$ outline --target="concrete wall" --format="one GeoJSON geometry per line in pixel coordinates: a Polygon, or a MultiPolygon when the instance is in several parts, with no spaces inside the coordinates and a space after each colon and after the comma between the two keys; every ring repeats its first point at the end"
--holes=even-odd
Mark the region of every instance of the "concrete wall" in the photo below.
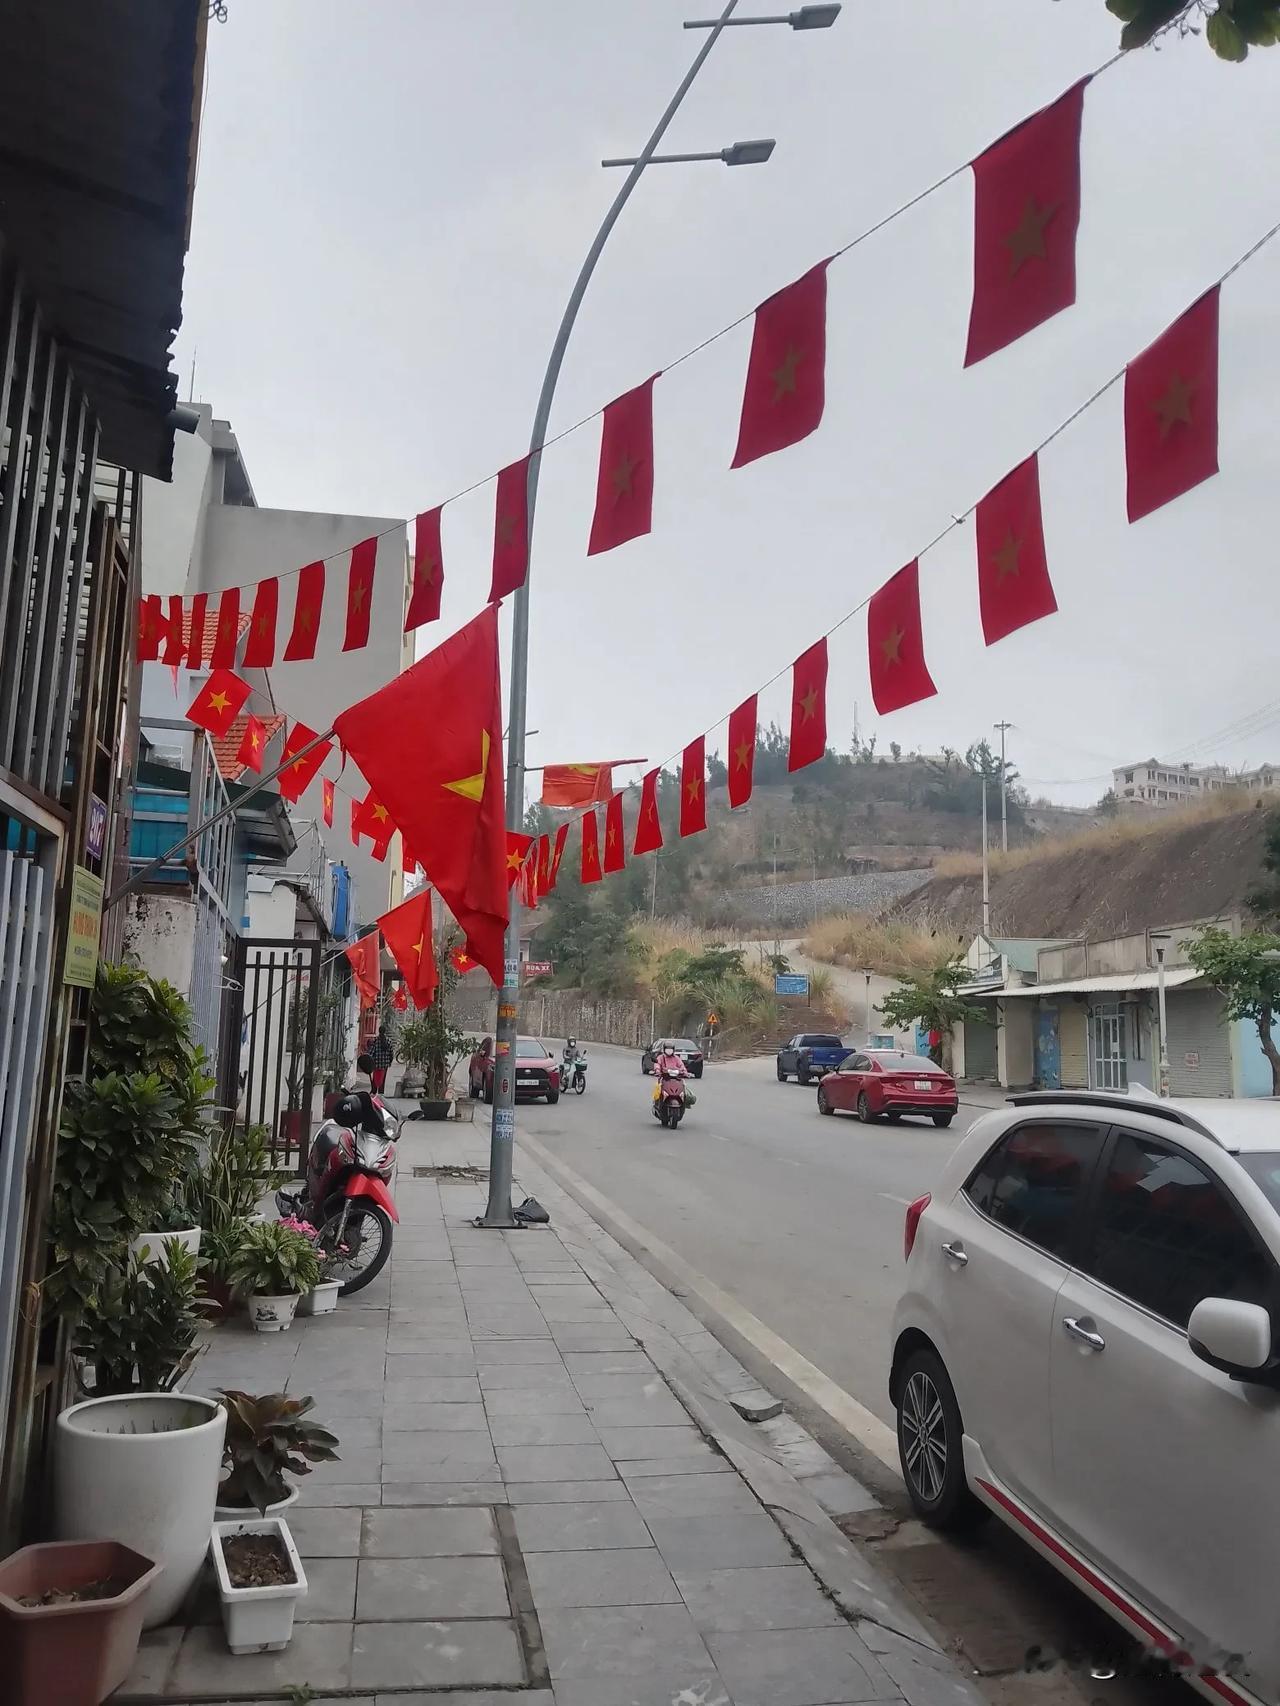
{"type": "Polygon", "coordinates": [[[997,1032],[997,1073],[999,1084],[1011,1088],[1027,1087],[1033,1083],[1035,1076],[1035,1061],[1032,1001],[1020,998],[1001,1002],[997,1006],[1002,1019],[997,1032]]]}
{"type": "Polygon", "coordinates": [[[1231,1042],[1235,1076],[1234,1093],[1241,1096],[1272,1097],[1272,1066],[1262,1050],[1255,1022],[1241,1019],[1232,1028],[1231,1042]]]}
{"type": "Polygon", "coordinates": [[[123,942],[125,958],[155,977],[167,980],[187,998],[191,994],[194,965],[196,908],[192,900],[143,892],[127,896],[123,942]]]}
{"type": "MultiPolygon", "coordinates": [[[[571,1035],[583,1042],[609,1043],[641,1050],[652,1041],[650,1003],[620,998],[600,998],[588,996],[579,991],[551,989],[544,991],[532,990],[522,996],[520,1024],[521,1034],[548,1039],[548,1046],[571,1035]]],[[[492,1030],[496,996],[487,984],[460,984],[453,1001],[454,1020],[463,1030],[483,1034],[492,1030]]]]}

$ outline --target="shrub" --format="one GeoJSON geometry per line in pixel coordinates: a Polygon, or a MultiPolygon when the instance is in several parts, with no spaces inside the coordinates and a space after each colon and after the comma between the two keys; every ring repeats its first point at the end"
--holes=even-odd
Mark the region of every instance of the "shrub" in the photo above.
{"type": "Polygon", "coordinates": [[[269,1505],[284,1500],[290,1491],[285,1472],[297,1476],[310,1473],[312,1463],[337,1460],[337,1437],[317,1424],[303,1419],[315,1402],[311,1397],[293,1399],[283,1394],[254,1396],[238,1390],[222,1390],[219,1395],[228,1414],[223,1463],[228,1473],[219,1485],[219,1504],[253,1507],[264,1513],[269,1505]]]}

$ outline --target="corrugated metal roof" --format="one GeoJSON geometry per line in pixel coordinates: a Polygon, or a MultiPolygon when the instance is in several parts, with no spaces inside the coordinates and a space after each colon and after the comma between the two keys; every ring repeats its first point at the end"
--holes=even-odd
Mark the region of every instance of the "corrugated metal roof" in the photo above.
{"type": "Polygon", "coordinates": [[[1034,974],[1037,970],[1039,950],[1061,945],[1064,938],[1016,938],[990,937],[989,941],[993,949],[1004,957],[1019,972],[1034,974]]]}
{"type": "MultiPolygon", "coordinates": [[[[1124,992],[1155,989],[1158,985],[1158,973],[1154,970],[1145,970],[1136,973],[1106,974],[1048,983],[1043,983],[979,992],[997,998],[1049,996],[1060,994],[1124,992]]],[[[1165,972],[1165,987],[1170,989],[1190,984],[1200,978],[1200,973],[1193,968],[1173,968],[1165,972]]]]}

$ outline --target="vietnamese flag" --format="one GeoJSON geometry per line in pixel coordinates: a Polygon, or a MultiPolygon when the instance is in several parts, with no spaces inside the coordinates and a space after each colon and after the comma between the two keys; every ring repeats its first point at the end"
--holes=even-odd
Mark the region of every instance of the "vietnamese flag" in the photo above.
{"type": "Polygon", "coordinates": [[[551,807],[576,808],[592,804],[606,803],[613,791],[611,764],[568,764],[546,766],[543,770],[542,804],[551,807]]]}
{"type": "Polygon", "coordinates": [[[322,814],[324,823],[328,827],[332,827],[334,822],[335,786],[333,782],[327,778],[322,778],[322,814]]]}
{"type": "Polygon", "coordinates": [[[314,658],[322,614],[325,583],[325,563],[317,560],[299,571],[291,633],[283,654],[283,661],[302,661],[314,658]]]}
{"type": "Polygon", "coordinates": [[[359,847],[360,839],[360,833],[357,826],[363,803],[352,797],[350,807],[350,831],[353,844],[359,847]]]}
{"type": "Polygon", "coordinates": [[[265,726],[259,718],[250,714],[246,719],[244,734],[237,755],[236,763],[257,773],[261,773],[266,742],[265,726]]]}
{"type": "Polygon", "coordinates": [[[164,636],[164,648],[159,661],[175,670],[182,663],[185,650],[183,629],[184,625],[184,602],[181,595],[171,595],[168,600],[168,615],[164,636]]]}
{"type": "Polygon", "coordinates": [[[925,662],[918,578],[918,561],[911,561],[874,594],[868,604],[868,647],[872,696],[878,713],[883,715],[933,695],[937,692],[925,662]]]}
{"type": "Polygon", "coordinates": [[[317,733],[301,723],[295,723],[289,733],[282,752],[282,768],[277,779],[277,786],[282,797],[295,803],[318,772],[332,748],[332,744],[327,738],[304,753],[303,750],[317,740],[317,733]]]}
{"type": "Polygon", "coordinates": [[[623,797],[621,793],[615,793],[607,804],[605,819],[605,840],[603,870],[605,874],[612,874],[625,869],[625,857],[623,807],[623,797]]]}
{"type": "Polygon", "coordinates": [[[652,392],[657,374],[607,405],[603,414],[596,501],[587,555],[602,553],[651,531],[653,483],[653,437],[652,392]]]}
{"type": "Polygon", "coordinates": [[[682,838],[701,831],[706,828],[705,768],[705,743],[702,735],[685,747],[681,760],[679,833],[682,838]]]}
{"type": "Polygon", "coordinates": [[[186,653],[186,663],[189,668],[198,669],[203,668],[204,658],[204,642],[207,607],[207,594],[201,593],[193,596],[191,604],[190,627],[186,653]]]}
{"type": "Polygon", "coordinates": [[[794,772],[822,758],[826,750],[826,690],[828,665],[827,644],[824,636],[812,646],[794,663],[793,673],[790,736],[787,770],[794,772]]]}
{"type": "Polygon", "coordinates": [[[243,660],[243,667],[270,667],[274,664],[278,607],[278,578],[272,577],[258,582],[243,660]]]}
{"type": "Polygon", "coordinates": [[[138,600],[138,618],[135,657],[137,663],[159,659],[162,622],[160,595],[146,595],[138,600]]]}
{"type": "Polygon", "coordinates": [[[564,854],[569,828],[567,821],[558,827],[551,854],[548,883],[545,892],[553,892],[556,886],[560,865],[564,854]]]}
{"type": "Polygon", "coordinates": [[[492,575],[489,602],[494,603],[523,586],[527,575],[529,550],[528,531],[528,455],[519,461],[503,469],[497,477],[492,575]]]}
{"type": "Polygon", "coordinates": [[[239,589],[234,587],[224,590],[220,596],[214,642],[210,658],[211,667],[231,670],[235,667],[239,636],[239,589]]]}
{"type": "Polygon", "coordinates": [[[491,605],[452,637],[335,720],[337,737],[387,809],[466,936],[469,949],[499,987],[502,983],[505,933],[509,909],[505,869],[505,837],[497,609],[491,605]]]}
{"type": "Polygon", "coordinates": [[[632,853],[636,856],[660,850],[663,845],[663,836],[657,798],[657,787],[660,771],[655,769],[648,772],[642,780],[640,806],[637,818],[632,853]]]}
{"type": "Polygon", "coordinates": [[[385,839],[389,841],[395,827],[387,808],[370,789],[353,813],[352,825],[353,833],[357,838],[367,835],[375,844],[385,839]]]}
{"type": "Polygon", "coordinates": [[[464,975],[471,970],[476,968],[478,963],[465,948],[456,945],[450,952],[449,958],[454,970],[460,975],[464,975]]]}
{"type": "Polygon", "coordinates": [[[975,186],[974,283],[965,363],[967,367],[1009,344],[1076,301],[1076,238],[1080,212],[1080,133],[1086,77],[1049,106],[1022,122],[972,162],[975,186]]]}
{"type": "Polygon", "coordinates": [[[440,615],[444,575],[441,542],[441,506],[420,514],[416,517],[412,588],[405,619],[405,632],[409,632],[426,623],[438,619],[440,615]]]}
{"type": "Polygon", "coordinates": [[[759,306],[756,312],[736,450],[731,466],[735,468],[800,441],[814,431],[822,420],[825,400],[826,276],[828,261],[824,260],[759,306]]]}
{"type": "Polygon", "coordinates": [[[989,646],[1025,625],[1056,612],[1057,604],[1047,567],[1042,521],[1037,455],[1033,455],[1020,464],[979,502],[976,512],[979,604],[985,643],[989,646]]]}
{"type": "Polygon", "coordinates": [[[438,982],[432,935],[431,890],[425,887],[377,920],[378,927],[394,960],[404,977],[406,986],[418,1010],[431,1006],[438,982]]]}
{"type": "Polygon", "coordinates": [[[1218,356],[1219,286],[1213,287],[1126,368],[1124,404],[1128,518],[1132,524],[1218,472],[1218,356]]]}
{"type": "Polygon", "coordinates": [[[396,986],[392,993],[392,1007],[399,1012],[407,1012],[409,1003],[405,986],[403,983],[396,986]]]}
{"type": "Polygon", "coordinates": [[[548,835],[544,834],[538,838],[536,860],[536,877],[537,891],[540,896],[550,892],[551,843],[548,835]]]}
{"type": "Polygon", "coordinates": [[[594,808],[585,813],[581,820],[582,845],[581,854],[581,881],[583,885],[594,884],[602,879],[598,841],[598,821],[594,808]]]}
{"type": "Polygon", "coordinates": [[[368,645],[378,542],[375,536],[358,543],[352,550],[349,567],[346,624],[342,649],[345,653],[368,645]]]}
{"type": "Polygon", "coordinates": [[[507,887],[512,888],[520,876],[529,850],[533,844],[533,837],[522,832],[507,830],[505,840],[505,863],[507,887]]]}
{"type": "Polygon", "coordinates": [[[345,948],[345,955],[352,967],[362,1009],[374,1006],[378,997],[380,986],[380,975],[379,931],[375,929],[345,948]]]}
{"type": "Polygon", "coordinates": [[[537,909],[538,901],[537,874],[537,858],[531,842],[518,874],[518,893],[521,906],[530,911],[537,909]]]}
{"type": "Polygon", "coordinates": [[[186,713],[187,719],[216,736],[225,736],[252,692],[249,684],[228,669],[215,669],[186,713]]]}
{"type": "Polygon", "coordinates": [[[757,696],[753,694],[731,713],[728,730],[728,793],[731,809],[747,803],[751,796],[753,787],[754,761],[757,738],[757,696]]]}

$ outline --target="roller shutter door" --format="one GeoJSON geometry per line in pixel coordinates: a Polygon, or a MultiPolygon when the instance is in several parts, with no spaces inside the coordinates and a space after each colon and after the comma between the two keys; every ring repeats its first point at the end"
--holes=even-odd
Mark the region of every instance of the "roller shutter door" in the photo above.
{"type": "Polygon", "coordinates": [[[1167,999],[1169,1037],[1168,1046],[1171,1095],[1227,1097],[1232,1094],[1229,1031],[1222,1021],[1223,1004],[1221,996],[1210,990],[1169,991],[1167,999]]]}
{"type": "Polygon", "coordinates": [[[1087,1088],[1089,1084],[1086,1008],[1072,997],[1061,999],[1059,1006],[1059,1027],[1061,1084],[1063,1088],[1087,1088]]]}

